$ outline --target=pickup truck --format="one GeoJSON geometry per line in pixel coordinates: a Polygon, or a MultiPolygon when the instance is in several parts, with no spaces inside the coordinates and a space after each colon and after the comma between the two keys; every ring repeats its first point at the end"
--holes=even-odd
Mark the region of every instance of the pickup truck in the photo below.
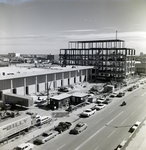
{"type": "Polygon", "coordinates": [[[65,130],[69,129],[72,124],[69,122],[60,122],[57,127],[54,128],[54,130],[58,131],[60,133],[64,132],[65,130]]]}

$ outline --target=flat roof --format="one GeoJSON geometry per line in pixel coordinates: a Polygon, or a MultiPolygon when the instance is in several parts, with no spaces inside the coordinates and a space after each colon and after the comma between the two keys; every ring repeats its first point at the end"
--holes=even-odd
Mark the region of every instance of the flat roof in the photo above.
{"type": "Polygon", "coordinates": [[[22,95],[10,93],[5,93],[4,95],[13,97],[22,98],[28,99],[32,99],[32,97],[27,95],[22,95]]]}
{"type": "Polygon", "coordinates": [[[84,43],[97,42],[124,42],[124,40],[115,39],[111,39],[109,40],[94,40],[80,41],[69,41],[69,43],[76,43],[74,42],[79,43],[84,43]]]}
{"type": "Polygon", "coordinates": [[[91,69],[94,67],[92,66],[77,66],[74,68],[72,68],[72,64],[71,66],[61,67],[61,66],[49,68],[42,68],[28,67],[30,66],[26,67],[19,66],[17,67],[1,67],[0,70],[0,80],[11,79],[18,78],[27,77],[34,76],[43,75],[50,74],[59,73],[73,71],[77,71],[87,69],[91,69]],[[7,75],[7,73],[12,73],[15,75],[7,75]],[[1,75],[4,73],[5,71],[5,75],[1,75]]]}
{"type": "Polygon", "coordinates": [[[66,93],[65,93],[51,97],[51,99],[57,100],[61,100],[66,98],[71,97],[71,95],[66,93]]]}
{"type": "Polygon", "coordinates": [[[88,95],[89,94],[80,92],[76,92],[70,95],[76,97],[81,97],[79,98],[83,97],[88,96],[88,95]]]}

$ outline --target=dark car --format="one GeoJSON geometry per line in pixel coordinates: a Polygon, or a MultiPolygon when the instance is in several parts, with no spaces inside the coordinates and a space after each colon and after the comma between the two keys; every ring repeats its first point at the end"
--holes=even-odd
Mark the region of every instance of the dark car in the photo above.
{"type": "Polygon", "coordinates": [[[60,122],[57,127],[56,126],[54,130],[58,131],[59,133],[63,132],[68,129],[69,129],[72,124],[69,122],[60,122]]]}
{"type": "Polygon", "coordinates": [[[133,91],[133,87],[131,87],[127,90],[129,91],[133,91]]]}
{"type": "Polygon", "coordinates": [[[69,131],[71,132],[68,133],[73,134],[78,134],[87,128],[87,124],[85,123],[79,122],[81,123],[76,124],[75,128],[69,131]]]}
{"type": "Polygon", "coordinates": [[[126,94],[123,92],[119,92],[117,96],[118,97],[122,97],[126,94]]]}
{"type": "Polygon", "coordinates": [[[108,104],[112,102],[112,100],[111,99],[107,99],[102,103],[104,104],[108,104]]]}
{"type": "Polygon", "coordinates": [[[69,92],[68,88],[66,87],[60,87],[58,90],[58,91],[63,92],[69,92]]]}

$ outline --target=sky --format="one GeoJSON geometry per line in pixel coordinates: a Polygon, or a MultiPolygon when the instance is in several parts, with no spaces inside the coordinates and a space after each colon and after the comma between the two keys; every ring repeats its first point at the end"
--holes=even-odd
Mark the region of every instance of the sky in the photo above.
{"type": "Polygon", "coordinates": [[[125,41],[125,47],[135,49],[138,56],[141,52],[146,53],[146,0],[0,0],[0,54],[14,53],[27,54],[59,54],[60,49],[68,48],[68,41],[87,40],[101,40],[116,39],[116,30],[117,32],[117,38],[125,41]]]}

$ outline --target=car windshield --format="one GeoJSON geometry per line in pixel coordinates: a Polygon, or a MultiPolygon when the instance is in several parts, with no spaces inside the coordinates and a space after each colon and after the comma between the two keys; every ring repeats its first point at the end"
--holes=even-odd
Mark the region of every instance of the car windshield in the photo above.
{"type": "Polygon", "coordinates": [[[85,112],[91,112],[91,110],[85,110],[85,112]]]}
{"type": "Polygon", "coordinates": [[[49,135],[47,133],[43,133],[43,134],[41,135],[45,137],[49,135]]]}
{"type": "Polygon", "coordinates": [[[22,148],[18,147],[17,146],[16,150],[22,150],[22,148]]]}
{"type": "Polygon", "coordinates": [[[80,123],[75,126],[77,127],[82,127],[84,125],[80,123]]]}
{"type": "Polygon", "coordinates": [[[98,104],[98,106],[103,106],[103,104],[98,104]]]}

